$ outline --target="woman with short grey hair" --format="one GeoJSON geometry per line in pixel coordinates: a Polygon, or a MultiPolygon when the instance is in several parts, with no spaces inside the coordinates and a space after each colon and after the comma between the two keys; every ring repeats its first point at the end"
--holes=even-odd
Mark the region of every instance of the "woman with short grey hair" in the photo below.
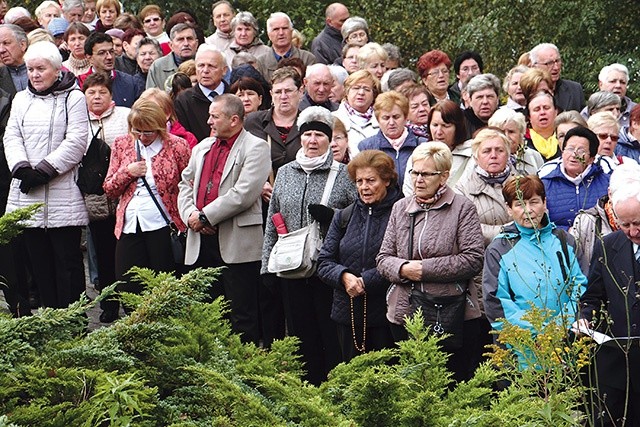
{"type": "Polygon", "coordinates": [[[234,36],[234,39],[224,53],[228,60],[229,65],[235,55],[242,52],[247,52],[257,57],[269,51],[269,47],[263,44],[259,37],[260,30],[257,19],[248,11],[243,11],[236,14],[231,23],[231,31],[234,36]]]}
{"type": "Polygon", "coordinates": [[[341,29],[341,33],[345,44],[355,44],[362,46],[370,41],[369,31],[369,27],[365,19],[357,16],[355,16],[347,19],[344,23],[341,29]]]}
{"type": "Polygon", "coordinates": [[[591,116],[599,112],[607,111],[612,113],[617,120],[619,118],[621,111],[621,99],[617,94],[607,91],[598,91],[591,95],[587,103],[587,115],[583,118],[587,119],[591,116]]]}

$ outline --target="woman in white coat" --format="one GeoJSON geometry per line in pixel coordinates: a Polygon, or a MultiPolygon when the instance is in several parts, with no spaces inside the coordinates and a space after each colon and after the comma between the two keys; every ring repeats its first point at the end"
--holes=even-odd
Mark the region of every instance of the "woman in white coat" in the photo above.
{"type": "Polygon", "coordinates": [[[88,222],[88,215],[82,195],[75,181],[75,171],[85,152],[88,141],[88,114],[84,96],[78,88],[74,74],[61,70],[62,59],[55,44],[44,41],[32,44],[24,54],[29,79],[28,88],[15,96],[4,140],[7,162],[13,176],[7,206],[7,213],[36,203],[43,203],[42,207],[27,224],[24,234],[27,251],[31,262],[33,280],[39,291],[41,304],[46,307],[64,308],[77,299],[85,289],[84,265],[80,248],[81,230],[88,222]]]}

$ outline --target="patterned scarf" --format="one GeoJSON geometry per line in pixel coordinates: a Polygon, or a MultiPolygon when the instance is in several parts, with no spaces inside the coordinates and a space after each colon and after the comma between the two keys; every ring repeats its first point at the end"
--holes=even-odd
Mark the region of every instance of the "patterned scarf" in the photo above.
{"type": "Polygon", "coordinates": [[[363,119],[367,121],[371,120],[371,119],[373,115],[373,106],[370,106],[368,110],[364,113],[362,113],[356,110],[352,107],[350,106],[348,102],[345,102],[344,104],[346,108],[349,115],[354,115],[363,119]]]}
{"type": "Polygon", "coordinates": [[[614,212],[613,211],[611,200],[610,199],[605,203],[604,208],[604,210],[608,221],[610,226],[611,226],[612,232],[616,231],[619,229],[616,221],[614,212]]]}
{"type": "Polygon", "coordinates": [[[429,130],[429,129],[428,125],[419,125],[411,123],[407,123],[407,126],[416,136],[425,138],[430,139],[429,130]]]}
{"type": "Polygon", "coordinates": [[[422,199],[418,197],[418,196],[414,194],[416,202],[424,209],[428,209],[440,199],[446,190],[447,188],[446,184],[440,186],[436,192],[431,198],[427,199],[422,199]]]}
{"type": "Polygon", "coordinates": [[[478,165],[476,165],[475,172],[480,176],[482,180],[491,185],[504,182],[510,174],[511,170],[511,166],[507,163],[506,167],[503,171],[496,173],[490,173],[485,170],[478,165]]]}

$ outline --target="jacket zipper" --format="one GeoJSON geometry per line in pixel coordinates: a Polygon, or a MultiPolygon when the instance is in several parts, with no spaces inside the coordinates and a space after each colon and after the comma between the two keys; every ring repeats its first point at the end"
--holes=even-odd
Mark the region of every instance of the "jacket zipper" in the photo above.
{"type": "MultiPolygon", "coordinates": [[[[54,118],[56,113],[57,101],[57,96],[54,96],[53,101],[53,105],[50,123],[49,133],[47,145],[47,155],[51,153],[51,148],[53,133],[54,118]]],[[[48,227],[48,204],[49,186],[48,182],[45,186],[45,193],[43,221],[44,228],[47,229],[48,227]]]]}
{"type": "Polygon", "coordinates": [[[368,247],[369,227],[372,214],[372,209],[369,205],[368,210],[368,214],[366,220],[364,234],[364,238],[362,247],[361,262],[361,274],[365,269],[365,265],[366,251],[368,247]]]}

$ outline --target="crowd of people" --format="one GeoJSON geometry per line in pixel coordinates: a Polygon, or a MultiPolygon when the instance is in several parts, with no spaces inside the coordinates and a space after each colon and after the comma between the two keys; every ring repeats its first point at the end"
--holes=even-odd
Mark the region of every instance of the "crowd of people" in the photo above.
{"type": "MultiPolygon", "coordinates": [[[[441,344],[455,381],[469,380],[483,359],[483,353],[506,322],[538,333],[523,315],[534,306],[542,309],[548,323],[598,330],[620,339],[620,346],[595,349],[597,384],[591,414],[596,425],[640,425],[640,347],[625,338],[640,336],[640,249],[640,108],[627,95],[629,70],[619,62],[604,67],[598,77],[599,90],[586,100],[581,83],[562,78],[561,49],[547,42],[531,47],[502,79],[485,71],[481,53],[467,50],[452,58],[437,48],[419,55],[415,70],[403,67],[399,49],[391,43],[378,44],[364,17],[350,16],[347,6],[335,2],[326,8],[324,29],[307,45],[285,12],[273,12],[265,22],[269,44],[262,43],[258,21],[250,11],[237,12],[228,0],[212,4],[213,33],[207,36],[190,9],[168,12],[151,3],[136,14],[125,12],[118,0],[44,0],[32,14],[23,7],[0,8],[0,126],[2,133],[0,188],[2,213],[37,203],[43,204],[20,236],[0,248],[5,297],[13,316],[30,315],[33,307],[64,308],[86,290],[82,245],[85,227],[90,280],[98,290],[118,281],[117,291],[141,293],[141,285],[130,276],[132,266],[179,274],[200,267],[225,267],[209,295],[229,300],[231,326],[244,341],[267,347],[287,334],[300,338],[300,354],[310,382],[319,385],[333,367],[366,351],[389,348],[408,337],[403,323],[420,308],[433,333],[451,333],[441,344]],[[324,244],[305,277],[282,274],[273,267],[276,248],[284,235],[317,227],[324,244]],[[102,141],[112,149],[102,191],[85,195],[75,182],[87,148],[102,141]],[[452,329],[445,329],[444,310],[457,304],[452,329]],[[175,242],[186,233],[185,253],[176,259],[175,242]],[[628,363],[626,374],[616,367],[628,363]]],[[[101,322],[112,323],[122,314],[116,297],[102,302],[101,322]]],[[[523,370],[536,364],[524,354],[518,355],[523,370]]]]}

